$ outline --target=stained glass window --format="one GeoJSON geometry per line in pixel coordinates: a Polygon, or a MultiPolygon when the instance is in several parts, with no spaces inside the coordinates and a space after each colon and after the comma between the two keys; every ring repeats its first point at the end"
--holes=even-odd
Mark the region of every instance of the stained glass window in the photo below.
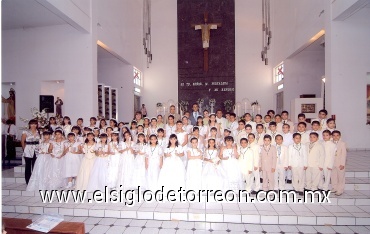
{"type": "Polygon", "coordinates": [[[277,66],[274,69],[274,82],[276,83],[282,81],[284,78],[284,64],[283,62],[281,63],[277,66]]]}

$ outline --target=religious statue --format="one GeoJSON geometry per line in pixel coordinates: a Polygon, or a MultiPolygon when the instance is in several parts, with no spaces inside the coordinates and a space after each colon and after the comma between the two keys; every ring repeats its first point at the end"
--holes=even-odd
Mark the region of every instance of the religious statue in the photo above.
{"type": "Polygon", "coordinates": [[[202,40],[204,52],[204,71],[208,72],[208,52],[210,37],[210,30],[213,29],[217,29],[217,27],[221,27],[221,23],[208,23],[208,12],[205,12],[204,15],[204,24],[200,24],[194,25],[193,23],[192,27],[194,27],[196,31],[197,30],[201,29],[202,35],[202,40]]]}
{"type": "Polygon", "coordinates": [[[62,117],[62,108],[63,102],[58,96],[57,99],[55,103],[56,107],[56,116],[61,117],[62,117]]]}
{"type": "Polygon", "coordinates": [[[6,103],[8,104],[6,109],[7,111],[8,120],[9,119],[15,121],[15,91],[12,87],[9,92],[9,97],[7,98],[2,97],[2,103],[6,103]]]}

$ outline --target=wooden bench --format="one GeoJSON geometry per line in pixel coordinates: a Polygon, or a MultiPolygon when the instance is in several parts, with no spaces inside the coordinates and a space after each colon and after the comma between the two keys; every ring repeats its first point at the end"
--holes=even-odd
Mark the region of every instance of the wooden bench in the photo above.
{"type": "MultiPolygon", "coordinates": [[[[43,232],[41,232],[35,231],[27,228],[28,225],[32,223],[32,220],[28,219],[7,218],[3,217],[5,218],[2,218],[3,226],[4,227],[7,234],[17,234],[21,233],[32,234],[39,234],[43,232]]],[[[84,223],[74,222],[65,222],[63,221],[55,227],[49,232],[47,233],[58,234],[56,233],[69,234],[85,234],[85,227],[84,223]]]]}

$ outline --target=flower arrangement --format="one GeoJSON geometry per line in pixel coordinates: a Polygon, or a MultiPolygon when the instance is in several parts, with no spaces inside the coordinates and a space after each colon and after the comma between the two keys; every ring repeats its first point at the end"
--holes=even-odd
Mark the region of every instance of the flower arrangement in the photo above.
{"type": "MultiPolygon", "coordinates": [[[[39,128],[43,128],[47,126],[48,124],[47,114],[44,108],[41,112],[35,107],[33,108],[31,108],[32,119],[36,119],[38,122],[38,126],[39,128]]],[[[28,129],[28,125],[29,119],[24,118],[20,117],[20,120],[25,123],[25,127],[21,128],[22,129],[28,129]]]]}
{"type": "Polygon", "coordinates": [[[186,111],[189,104],[189,102],[187,101],[181,100],[179,104],[180,105],[180,109],[183,111],[186,111]]]}
{"type": "Polygon", "coordinates": [[[224,102],[225,109],[228,113],[229,112],[232,110],[233,105],[233,101],[231,100],[227,100],[225,101],[224,102]]]}
{"type": "Polygon", "coordinates": [[[201,107],[204,102],[204,99],[200,98],[197,100],[197,102],[201,107]]]}

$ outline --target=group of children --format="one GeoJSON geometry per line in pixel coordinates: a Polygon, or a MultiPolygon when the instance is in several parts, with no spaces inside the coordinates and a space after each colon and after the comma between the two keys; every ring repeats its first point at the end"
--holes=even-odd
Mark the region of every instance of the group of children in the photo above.
{"type": "Polygon", "coordinates": [[[202,189],[217,190],[236,190],[244,189],[248,192],[254,193],[260,190],[286,190],[286,183],[292,183],[294,190],[300,193],[305,189],[312,190],[328,190],[331,180],[332,191],[339,195],[343,193],[345,181],[346,145],[341,139],[341,133],[335,129],[335,119],[326,119],[327,111],[321,109],[318,119],[308,124],[303,113],[298,115],[299,124],[295,125],[290,121],[288,112],[284,111],[278,116],[271,109],[262,121],[262,115],[256,115],[253,122],[251,114],[247,113],[238,121],[234,113],[227,113],[225,119],[220,110],[215,114],[204,113],[206,116],[198,116],[195,126],[190,124],[188,112],[180,119],[170,114],[164,118],[160,115],[154,118],[143,118],[138,112],[128,128],[124,123],[111,119],[108,126],[104,119],[100,120],[98,127],[96,117],[91,117],[89,127],[83,127],[83,119],[78,119],[76,126],[72,126],[69,117],[64,117],[61,125],[56,124],[55,118],[51,117],[49,127],[42,134],[42,139],[36,150],[37,159],[26,190],[32,191],[43,189],[58,189],[62,188],[91,191],[108,189],[137,189],[138,185],[143,189],[157,190],[161,188],[178,190],[180,187],[197,191],[202,189]]]}

